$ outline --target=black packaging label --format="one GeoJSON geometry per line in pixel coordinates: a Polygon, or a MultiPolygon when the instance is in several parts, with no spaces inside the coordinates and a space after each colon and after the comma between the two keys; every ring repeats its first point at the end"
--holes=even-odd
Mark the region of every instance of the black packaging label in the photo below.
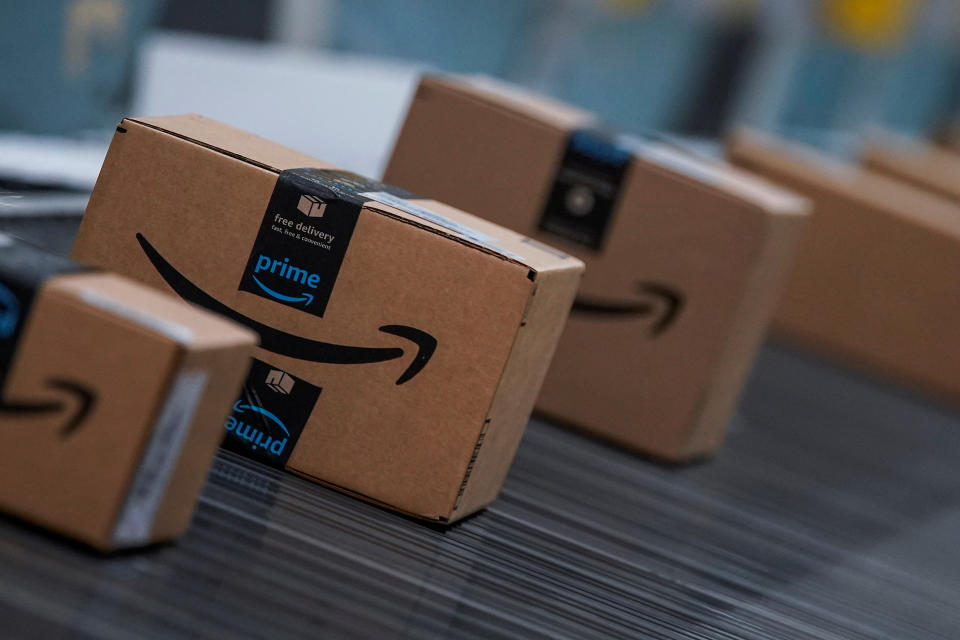
{"type": "Polygon", "coordinates": [[[612,215],[616,206],[621,186],[632,156],[629,150],[619,146],[605,134],[588,130],[576,130],[571,133],[540,220],[540,229],[596,250],[601,248],[612,215]]]}
{"type": "Polygon", "coordinates": [[[4,386],[7,373],[14,359],[20,336],[34,299],[42,284],[49,278],[62,274],[84,271],[89,269],[67,259],[47,252],[16,240],[4,234],[0,234],[0,390],[4,386]]]}
{"type": "Polygon", "coordinates": [[[234,403],[232,411],[225,424],[226,435],[223,444],[224,448],[278,468],[283,469],[318,400],[322,389],[262,361],[254,359],[240,398],[234,403]]]}
{"type": "Polygon", "coordinates": [[[345,188],[337,172],[308,169],[294,169],[281,172],[268,205],[241,279],[239,289],[322,317],[332,292],[363,202],[352,190],[345,188]]]}

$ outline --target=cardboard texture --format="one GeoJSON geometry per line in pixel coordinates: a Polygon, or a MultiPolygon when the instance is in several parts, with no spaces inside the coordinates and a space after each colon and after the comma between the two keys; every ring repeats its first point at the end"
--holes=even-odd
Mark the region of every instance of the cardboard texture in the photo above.
{"type": "Polygon", "coordinates": [[[12,246],[5,236],[0,247],[0,289],[5,315],[13,313],[15,330],[4,338],[2,349],[12,357],[5,364],[0,416],[0,507],[7,512],[105,551],[173,540],[185,532],[212,459],[222,437],[221,424],[240,387],[257,337],[251,332],[176,299],[115,275],[89,272],[55,274],[34,286],[17,286],[25,275],[6,260],[12,246]]]}
{"type": "Polygon", "coordinates": [[[956,320],[960,311],[960,282],[952,275],[960,273],[960,209],[950,201],[900,181],[836,161],[817,152],[755,133],[741,132],[729,139],[728,154],[734,162],[808,196],[816,209],[773,324],[779,333],[798,343],[925,392],[956,402],[960,397],[960,332],[956,320]]]}
{"type": "Polygon", "coordinates": [[[450,523],[488,505],[498,493],[525,426],[584,268],[581,262],[460,211],[333,168],[327,164],[197,115],[124,120],[116,133],[78,235],[73,256],[194,300],[251,326],[262,338],[243,394],[227,424],[227,447],[364,499],[424,519],[450,523]]]}
{"type": "Polygon", "coordinates": [[[934,143],[947,150],[956,153],[960,153],[960,124],[955,122],[948,123],[938,128],[934,133],[932,139],[934,143]]]}
{"type": "Polygon", "coordinates": [[[470,211],[575,255],[588,265],[574,309],[536,405],[540,412],[633,449],[674,461],[709,455],[721,442],[776,298],[807,214],[805,201],[720,163],[705,161],[663,144],[632,140],[611,140],[590,130],[595,120],[590,114],[483,79],[425,77],[420,83],[386,171],[385,180],[470,211]]]}
{"type": "Polygon", "coordinates": [[[960,154],[946,148],[937,146],[919,140],[890,135],[873,138],[866,146],[861,153],[862,164],[869,169],[893,177],[951,200],[960,204],[960,154]]]}

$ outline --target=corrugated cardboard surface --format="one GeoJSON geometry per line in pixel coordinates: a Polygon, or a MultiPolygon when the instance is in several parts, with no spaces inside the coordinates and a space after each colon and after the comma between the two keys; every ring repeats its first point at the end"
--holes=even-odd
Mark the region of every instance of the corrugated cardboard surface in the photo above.
{"type": "Polygon", "coordinates": [[[754,134],[741,133],[730,141],[729,154],[736,163],[806,194],[816,205],[811,227],[801,246],[784,298],[776,313],[775,328],[797,342],[835,355],[897,380],[956,401],[960,396],[960,332],[956,320],[960,311],[960,282],[953,274],[960,274],[960,209],[954,204],[905,183],[851,167],[835,169],[829,158],[754,134]]]}
{"type": "Polygon", "coordinates": [[[419,86],[384,179],[468,210],[574,254],[588,264],[579,295],[588,300],[637,303],[640,283],[664,284],[681,292],[685,302],[675,324],[658,336],[651,336],[651,318],[573,312],[536,406],[543,412],[624,445],[667,458],[681,459],[706,454],[719,443],[790,260],[790,252],[804,221],[805,205],[801,200],[722,165],[714,165],[670,151],[657,152],[659,159],[633,158],[601,250],[594,251],[538,229],[539,219],[567,141],[571,121],[533,109],[513,108],[511,102],[453,79],[425,78],[419,86]]]}
{"type": "Polygon", "coordinates": [[[693,184],[662,169],[636,161],[626,184],[609,242],[601,258],[590,262],[581,292],[600,299],[625,300],[636,298],[636,281],[663,283],[676,288],[685,300],[674,324],[660,335],[650,335],[650,318],[635,320],[573,313],[538,404],[549,415],[583,425],[595,433],[667,458],[682,459],[704,455],[720,444],[779,290],[803,217],[799,215],[778,215],[716,193],[708,187],[693,184]]]}
{"type": "MultiPolygon", "coordinates": [[[[338,344],[393,348],[410,345],[377,329],[385,325],[406,325],[426,331],[436,338],[439,346],[423,371],[401,385],[395,383],[414,355],[379,363],[350,365],[314,363],[259,350],[257,357],[323,389],[287,466],[291,470],[400,511],[431,519],[450,519],[505,370],[529,357],[535,382],[538,362],[550,359],[549,340],[536,342],[536,349],[513,348],[533,291],[558,289],[572,297],[570,278],[546,278],[554,270],[579,274],[582,264],[523,242],[515,235],[434,202],[415,202],[460,223],[479,226],[518,258],[506,257],[424,219],[379,203],[370,203],[361,211],[324,317],[320,318],[238,290],[238,283],[277,180],[276,168],[329,166],[196,116],[124,121],[114,139],[77,240],[74,257],[129,275],[157,287],[166,288],[135,239],[140,232],[182,273],[216,299],[244,315],[294,335],[338,344]]],[[[469,478],[482,498],[472,503],[476,508],[493,499],[504,472],[499,463],[475,465],[469,478]]],[[[517,443],[527,418],[515,411],[485,428],[506,441],[517,443]]],[[[554,304],[552,313],[524,326],[523,331],[548,337],[559,332],[567,311],[554,304]]],[[[537,389],[527,384],[521,402],[531,403],[537,389]]],[[[468,514],[462,505],[455,517],[468,514]]]]}
{"type": "MultiPolygon", "coordinates": [[[[497,106],[510,113],[524,115],[534,121],[547,122],[560,127],[569,128],[595,125],[598,119],[595,114],[582,109],[489,76],[477,75],[464,75],[460,76],[447,76],[438,82],[455,87],[460,94],[472,96],[487,106],[497,106]]],[[[433,79],[428,78],[420,85],[420,89],[428,90],[427,86],[433,79]]]]}
{"type": "Polygon", "coordinates": [[[196,308],[173,297],[112,274],[94,276],[76,276],[58,279],[53,286],[79,297],[92,290],[98,296],[121,304],[127,308],[156,321],[171,323],[189,331],[190,339],[180,338],[177,367],[170,375],[185,372],[202,372],[206,374],[204,389],[194,413],[189,432],[159,508],[151,534],[151,541],[166,541],[178,537],[186,530],[195,507],[195,498],[203,487],[213,454],[223,438],[219,428],[236,398],[249,364],[249,358],[256,343],[256,335],[247,329],[196,308]]]}
{"type": "Polygon", "coordinates": [[[953,150],[918,141],[906,141],[886,138],[869,143],[863,151],[861,157],[862,162],[867,168],[891,176],[955,201],[960,201],[960,155],[953,150]]]}
{"type": "Polygon", "coordinates": [[[496,497],[506,477],[522,436],[522,431],[501,426],[526,421],[529,417],[549,366],[564,325],[555,319],[564,316],[569,311],[581,277],[580,271],[575,269],[542,271],[513,346],[513,356],[504,370],[481,437],[468,470],[470,483],[465,477],[463,487],[464,491],[456,506],[456,510],[468,513],[488,504],[496,497]],[[527,327],[545,327],[531,332],[527,327]]]}
{"type": "MultiPolygon", "coordinates": [[[[6,419],[0,437],[5,462],[0,467],[0,500],[5,510],[104,550],[114,547],[111,537],[116,519],[153,428],[158,407],[164,401],[172,376],[185,365],[208,373],[210,381],[191,426],[187,443],[167,487],[147,542],[173,539],[184,532],[220,437],[219,426],[236,393],[254,340],[253,334],[178,301],[112,275],[86,274],[55,277],[44,285],[31,310],[4,393],[6,400],[34,400],[51,398],[48,380],[56,378],[77,381],[96,394],[86,419],[71,434],[62,433],[63,414],[6,419]],[[88,302],[91,295],[114,302],[150,320],[145,321],[88,302]],[[160,321],[192,335],[186,344],[155,328],[160,321]]],[[[73,399],[67,411],[77,410],[73,399]]]]}
{"type": "Polygon", "coordinates": [[[181,116],[149,118],[138,118],[130,122],[135,122],[164,131],[196,143],[200,141],[209,148],[215,148],[227,154],[277,170],[303,167],[334,168],[330,164],[237,128],[220,123],[213,127],[210,120],[197,114],[188,114],[181,116]]]}

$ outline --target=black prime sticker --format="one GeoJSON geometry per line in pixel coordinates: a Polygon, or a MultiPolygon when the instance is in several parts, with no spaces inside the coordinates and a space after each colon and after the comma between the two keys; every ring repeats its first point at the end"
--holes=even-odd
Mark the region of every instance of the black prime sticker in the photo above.
{"type": "Polygon", "coordinates": [[[589,130],[575,130],[570,133],[567,146],[556,172],[553,183],[539,222],[540,229],[595,250],[601,248],[620,193],[621,186],[632,157],[631,152],[618,144],[610,137],[600,132],[589,130]]]}
{"type": "Polygon", "coordinates": [[[371,199],[362,194],[371,191],[381,191],[403,198],[416,197],[409,192],[374,181],[346,171],[301,168],[281,171],[240,281],[239,289],[321,317],[325,312],[363,204],[371,199]]]}
{"type": "Polygon", "coordinates": [[[235,402],[225,424],[226,432],[223,447],[274,467],[283,469],[318,400],[322,389],[285,371],[254,358],[251,368],[239,399],[235,402]]]}
{"type": "Polygon", "coordinates": [[[315,315],[322,318],[331,295],[363,203],[355,195],[341,187],[332,172],[311,169],[294,169],[281,172],[269,202],[241,279],[239,289],[315,315]]]}

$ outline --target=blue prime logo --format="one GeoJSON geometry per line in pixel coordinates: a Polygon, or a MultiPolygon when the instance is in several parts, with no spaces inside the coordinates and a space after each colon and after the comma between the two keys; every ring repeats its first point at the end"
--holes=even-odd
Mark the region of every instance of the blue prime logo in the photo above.
{"type": "Polygon", "coordinates": [[[276,259],[261,253],[257,259],[253,272],[252,279],[264,292],[276,299],[286,302],[301,303],[305,306],[309,306],[314,300],[314,295],[306,291],[302,291],[297,295],[289,295],[278,291],[266,285],[256,274],[271,274],[274,279],[278,278],[312,289],[316,289],[320,281],[320,276],[307,270],[296,266],[290,263],[288,258],[276,259]]]}
{"type": "Polygon", "coordinates": [[[2,284],[0,284],[0,339],[10,338],[14,333],[19,317],[19,301],[12,291],[2,284]]]}
{"type": "Polygon", "coordinates": [[[275,456],[281,456],[288,442],[290,433],[283,421],[271,412],[261,407],[244,403],[238,400],[233,406],[233,414],[228,417],[225,426],[226,431],[233,433],[248,444],[252,450],[262,449],[275,456]],[[266,434],[259,428],[247,422],[254,415],[265,417],[267,422],[254,418],[260,424],[272,424],[277,426],[286,436],[279,439],[266,434]]]}

